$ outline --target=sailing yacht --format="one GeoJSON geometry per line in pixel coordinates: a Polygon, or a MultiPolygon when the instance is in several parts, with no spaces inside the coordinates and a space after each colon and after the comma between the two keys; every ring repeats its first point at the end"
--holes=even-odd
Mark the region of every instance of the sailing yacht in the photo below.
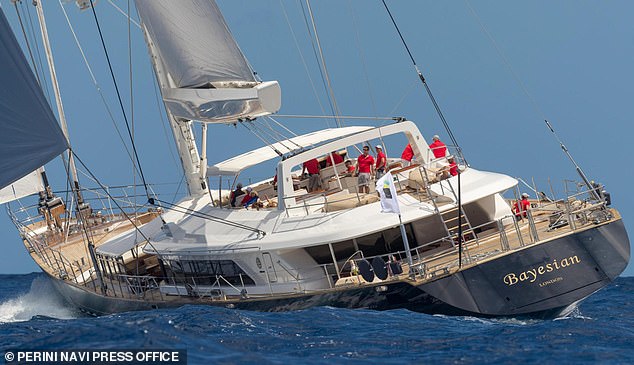
{"type": "Polygon", "coordinates": [[[244,125],[257,128],[259,120],[277,113],[281,107],[281,86],[275,81],[259,81],[234,39],[215,1],[135,0],[137,11],[188,186],[188,196],[173,204],[150,193],[144,211],[123,205],[119,199],[110,199],[108,209],[95,209],[86,198],[88,192],[75,182],[73,199],[65,201],[53,194],[40,167],[69,148],[70,143],[54,117],[4,17],[0,17],[3,65],[1,85],[19,85],[18,90],[3,90],[2,130],[3,170],[1,195],[5,202],[38,193],[38,203],[11,208],[10,215],[27,250],[69,304],[93,315],[198,304],[250,310],[281,311],[323,306],[384,310],[404,308],[419,312],[460,315],[554,317],[568,313],[575,304],[616,279],[630,261],[629,241],[619,212],[611,207],[600,186],[585,181],[567,197],[557,200],[539,196],[530,202],[530,209],[516,212],[502,194],[517,189],[518,181],[507,175],[479,170],[469,165],[458,147],[450,146],[442,153],[432,150],[415,122],[399,117],[382,126],[342,126],[268,141],[265,146],[222,161],[207,161],[207,131],[218,125],[244,125]],[[363,150],[401,151],[407,143],[414,155],[411,161],[387,155],[385,176],[365,185],[339,161],[352,160],[363,150]],[[237,188],[238,182],[246,180],[246,170],[275,161],[275,176],[237,188]],[[316,160],[320,171],[306,176],[303,163],[316,160]],[[18,130],[25,120],[36,124],[42,138],[33,138],[33,126],[18,130]],[[194,128],[201,126],[201,141],[196,140],[194,128]],[[20,143],[19,136],[28,136],[28,144],[20,143]]]}

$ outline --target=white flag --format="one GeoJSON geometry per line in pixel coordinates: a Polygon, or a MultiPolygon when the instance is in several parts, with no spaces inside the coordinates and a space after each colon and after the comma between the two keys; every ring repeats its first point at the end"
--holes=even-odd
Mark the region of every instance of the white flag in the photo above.
{"type": "Polygon", "coordinates": [[[388,170],[385,175],[376,181],[376,189],[380,196],[380,200],[382,212],[387,213],[391,213],[389,212],[400,214],[400,210],[397,198],[396,189],[394,183],[392,174],[388,170]]]}

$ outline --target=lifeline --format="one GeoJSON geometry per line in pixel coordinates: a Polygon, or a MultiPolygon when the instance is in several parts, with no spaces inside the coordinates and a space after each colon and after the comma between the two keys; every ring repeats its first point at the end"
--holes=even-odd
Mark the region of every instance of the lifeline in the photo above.
{"type": "Polygon", "coordinates": [[[576,264],[580,263],[581,260],[575,255],[570,257],[559,260],[555,259],[550,263],[522,272],[518,276],[514,273],[509,273],[505,275],[503,280],[505,284],[510,286],[515,284],[519,282],[527,281],[527,280],[531,283],[535,282],[538,276],[558,270],[576,264]]]}

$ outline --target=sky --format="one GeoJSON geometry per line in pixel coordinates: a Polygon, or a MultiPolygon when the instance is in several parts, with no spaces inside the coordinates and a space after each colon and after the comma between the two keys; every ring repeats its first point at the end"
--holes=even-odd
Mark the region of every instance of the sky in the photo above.
{"type": "MultiPolygon", "coordinates": [[[[634,149],[628,141],[633,132],[634,38],[634,2],[628,1],[396,1],[386,1],[470,165],[481,170],[500,172],[535,183],[539,190],[564,194],[564,180],[579,180],[576,171],[543,121],[548,118],[558,135],[589,178],[605,184],[631,235],[634,230],[634,199],[629,189],[634,177],[628,161],[634,149]]],[[[311,6],[335,97],[342,115],[371,116],[404,116],[416,122],[426,138],[438,133],[445,142],[449,139],[380,0],[312,1],[311,6]]],[[[63,3],[103,95],[98,92],[72,36],[58,1],[46,0],[44,4],[72,144],[79,158],[106,186],[139,183],[119,135],[128,135],[91,11],[80,12],[72,2],[63,3]]],[[[282,89],[282,114],[322,115],[330,111],[299,1],[222,1],[218,1],[228,24],[247,59],[263,80],[278,80],[282,89]]],[[[155,86],[155,80],[140,30],[132,23],[128,38],[128,21],[108,0],[100,0],[95,7],[127,116],[131,122],[145,179],[166,194],[177,189],[182,175],[155,86]]],[[[212,126],[209,132],[209,159],[210,165],[260,146],[262,142],[242,127],[212,126]]],[[[39,270],[29,257],[7,215],[0,216],[1,273],[25,273],[39,270]]],[[[328,126],[323,120],[279,119],[298,135],[328,126]]],[[[46,167],[55,189],[64,189],[65,183],[60,161],[55,160],[46,167]]],[[[13,6],[9,0],[0,0],[2,8],[24,45],[13,6]]],[[[254,173],[254,178],[264,178],[272,174],[272,165],[254,173]]],[[[22,2],[23,16],[36,15],[29,1],[22,2]]],[[[128,1],[112,1],[126,12],[128,1]]],[[[79,176],[84,185],[95,186],[85,175],[79,176]]],[[[630,264],[623,275],[634,276],[634,266],[630,264]]]]}

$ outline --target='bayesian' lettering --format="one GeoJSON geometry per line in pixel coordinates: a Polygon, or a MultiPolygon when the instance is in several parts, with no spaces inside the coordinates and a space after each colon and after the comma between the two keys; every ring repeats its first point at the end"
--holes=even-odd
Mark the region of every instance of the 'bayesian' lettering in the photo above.
{"type": "Polygon", "coordinates": [[[554,259],[553,261],[532,269],[517,274],[512,272],[505,275],[503,280],[505,284],[511,286],[520,282],[528,281],[528,282],[532,283],[536,281],[538,277],[546,273],[550,273],[554,271],[558,270],[580,263],[581,260],[576,255],[567,258],[559,259],[554,259]]]}

